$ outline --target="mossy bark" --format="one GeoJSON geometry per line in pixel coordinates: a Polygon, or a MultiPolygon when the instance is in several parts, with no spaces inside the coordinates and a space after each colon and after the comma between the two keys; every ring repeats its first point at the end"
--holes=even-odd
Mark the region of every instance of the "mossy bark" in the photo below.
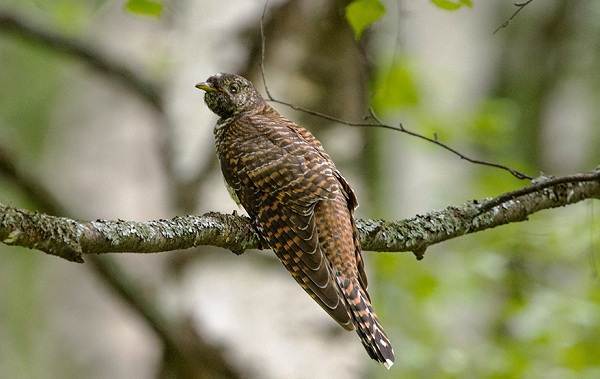
{"type": "MultiPolygon", "coordinates": [[[[184,249],[204,245],[226,248],[238,254],[259,247],[259,240],[247,217],[215,213],[210,213],[200,216],[179,216],[171,219],[144,222],[99,220],[86,222],[15,208],[0,204],[0,241],[6,244],[31,248],[75,262],[83,262],[83,255],[116,252],[150,253],[184,249]]],[[[600,199],[600,179],[582,182],[560,183],[512,198],[485,212],[480,212],[491,199],[473,201],[399,221],[371,220],[358,220],[363,250],[386,252],[413,251],[419,258],[428,246],[463,235],[510,223],[527,220],[528,216],[542,210],[564,206],[588,199],[600,199]]]]}

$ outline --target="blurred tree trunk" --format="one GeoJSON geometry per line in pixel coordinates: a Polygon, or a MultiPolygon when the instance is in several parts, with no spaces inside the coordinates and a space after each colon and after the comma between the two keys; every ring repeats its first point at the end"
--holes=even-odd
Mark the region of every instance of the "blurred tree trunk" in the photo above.
{"type": "Polygon", "coordinates": [[[542,120],[549,98],[567,72],[570,55],[566,46],[573,33],[574,15],[582,3],[562,0],[544,16],[530,19],[528,23],[515,24],[503,31],[504,38],[504,47],[496,76],[497,82],[491,92],[491,96],[513,98],[521,107],[514,142],[519,149],[519,161],[529,163],[530,169],[539,168],[546,172],[552,173],[552,167],[545,167],[540,158],[543,148],[541,137],[542,120]],[[524,56],[528,59],[519,59],[524,56]]]}
{"type": "MultiPolygon", "coordinates": [[[[569,56],[566,46],[573,33],[574,15],[581,3],[565,0],[561,0],[546,14],[537,18],[530,18],[528,23],[514,23],[504,30],[504,45],[496,76],[497,82],[491,92],[491,96],[513,98],[520,107],[520,114],[517,127],[518,132],[514,134],[514,143],[518,148],[518,161],[529,163],[530,169],[539,168],[552,174],[553,167],[545,167],[541,158],[544,146],[541,138],[544,114],[547,110],[548,100],[560,82],[568,73],[568,64],[569,56]]],[[[504,289],[502,295],[503,303],[492,328],[499,343],[504,343],[513,339],[508,323],[509,315],[526,305],[526,295],[531,292],[531,288],[534,284],[528,276],[536,261],[527,254],[527,247],[524,241],[516,241],[509,254],[509,258],[503,279],[504,289]]]]}

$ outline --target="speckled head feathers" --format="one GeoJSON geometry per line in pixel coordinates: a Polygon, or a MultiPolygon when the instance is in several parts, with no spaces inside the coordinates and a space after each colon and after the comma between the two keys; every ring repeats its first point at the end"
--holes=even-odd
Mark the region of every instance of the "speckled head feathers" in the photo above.
{"type": "Polygon", "coordinates": [[[204,82],[196,84],[196,88],[200,89],[205,91],[205,102],[210,109],[220,117],[226,118],[242,112],[249,111],[264,103],[264,100],[250,81],[241,76],[227,73],[219,73],[210,77],[204,82]]]}

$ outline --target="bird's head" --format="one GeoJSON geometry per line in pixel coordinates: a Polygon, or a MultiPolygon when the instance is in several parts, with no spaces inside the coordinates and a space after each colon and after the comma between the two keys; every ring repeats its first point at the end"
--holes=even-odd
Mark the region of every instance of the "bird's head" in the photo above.
{"type": "Polygon", "coordinates": [[[219,73],[210,77],[204,82],[196,84],[196,88],[200,89],[205,91],[205,102],[210,109],[220,117],[225,118],[250,110],[263,103],[263,99],[250,81],[239,75],[224,73],[219,73]]]}

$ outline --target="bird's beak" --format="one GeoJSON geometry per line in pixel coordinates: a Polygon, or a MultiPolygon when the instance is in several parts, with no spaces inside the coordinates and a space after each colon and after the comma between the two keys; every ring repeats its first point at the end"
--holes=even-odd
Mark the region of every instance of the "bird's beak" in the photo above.
{"type": "Polygon", "coordinates": [[[206,82],[203,82],[196,84],[195,87],[201,90],[203,90],[207,92],[212,92],[216,91],[216,87],[215,89],[210,83],[206,82]]]}

